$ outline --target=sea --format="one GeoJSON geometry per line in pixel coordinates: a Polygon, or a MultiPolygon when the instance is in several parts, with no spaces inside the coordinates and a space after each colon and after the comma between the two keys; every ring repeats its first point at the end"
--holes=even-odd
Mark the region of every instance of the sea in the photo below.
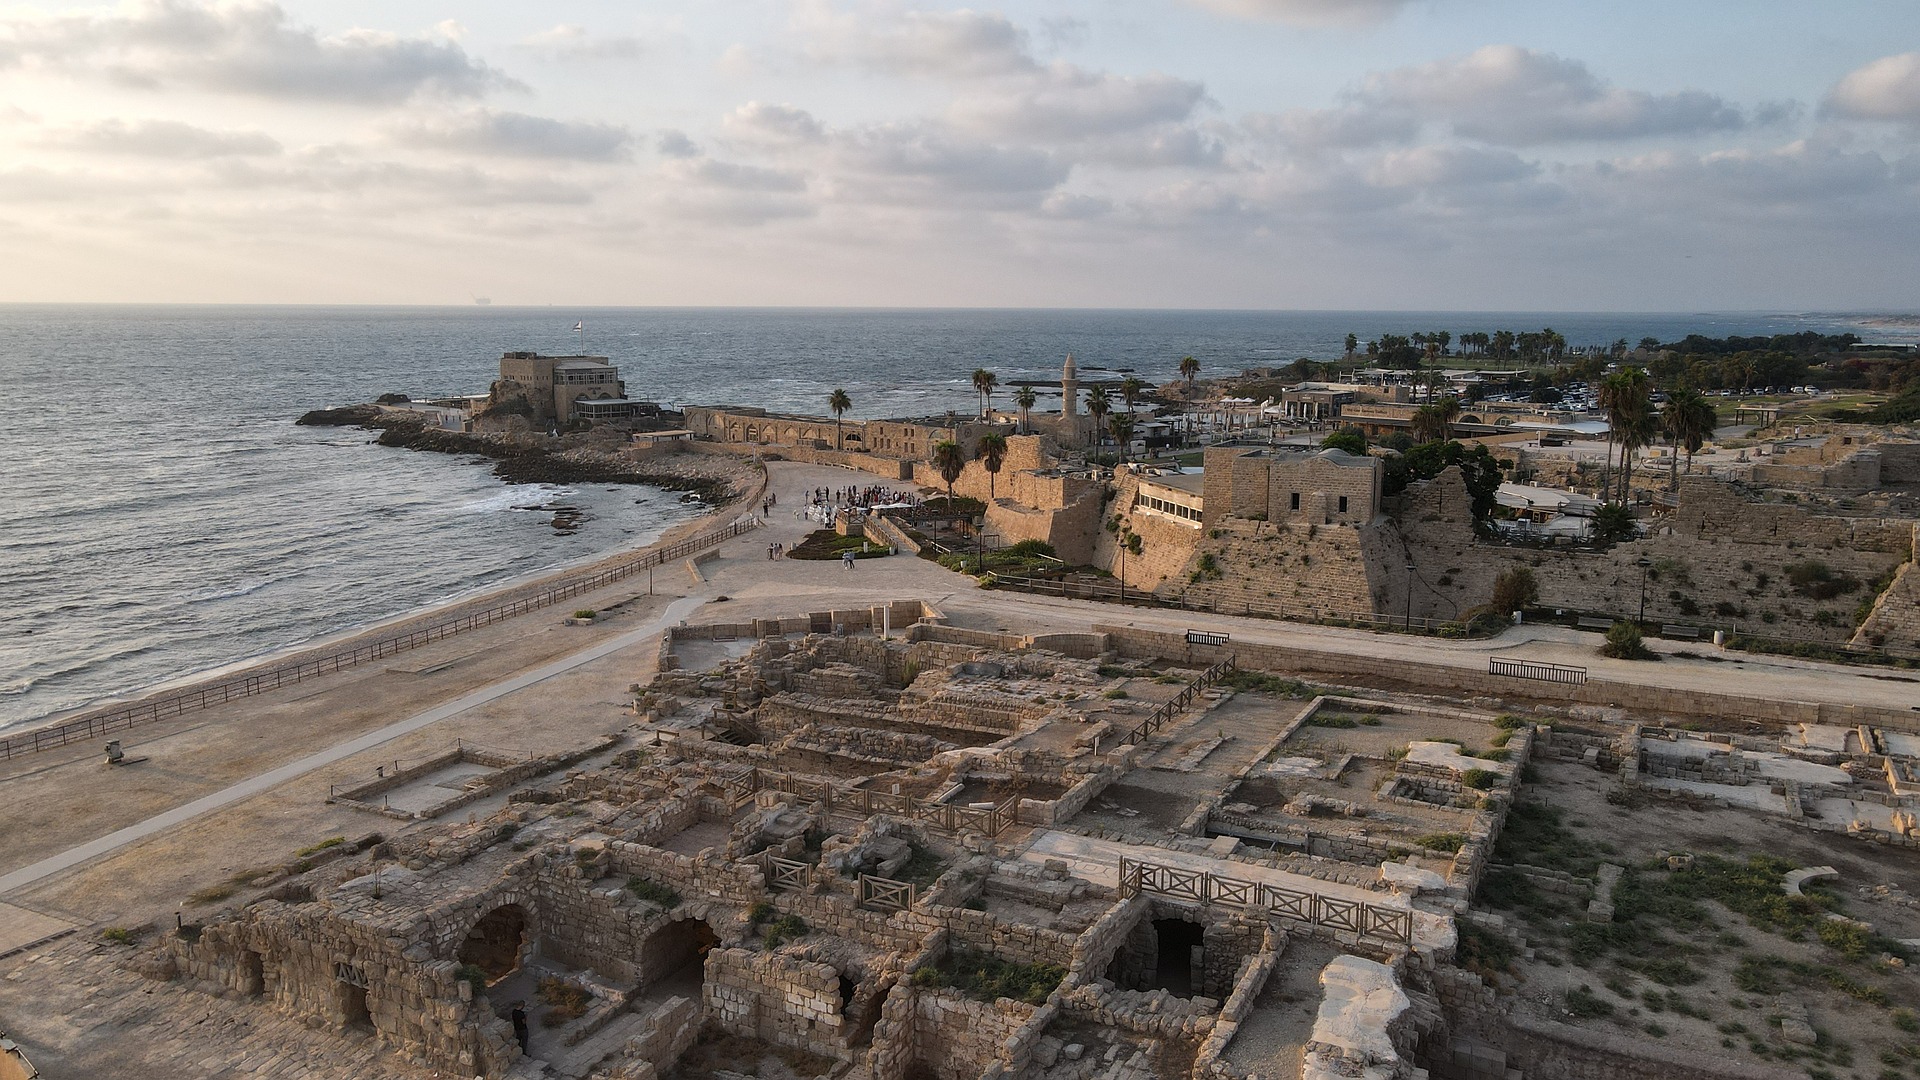
{"type": "Polygon", "coordinates": [[[670,404],[739,404],[823,414],[830,391],[844,387],[854,404],[850,417],[942,415],[977,408],[970,372],[986,366],[1004,383],[1054,379],[1069,352],[1085,376],[1171,381],[1182,356],[1197,357],[1204,377],[1340,353],[1345,334],[1555,328],[1574,346],[1653,337],[1855,331],[1872,340],[1914,340],[1920,329],[1910,316],[1867,314],[1269,312],[977,310],[634,309],[0,305],[0,727],[20,726],[371,624],[645,542],[699,512],[672,493],[632,485],[509,485],[477,459],[380,447],[361,429],[295,427],[302,412],[403,392],[416,398],[485,392],[504,350],[604,354],[620,366],[630,396],[670,404]],[[571,533],[554,529],[553,506],[577,507],[585,521],[571,533]]]}

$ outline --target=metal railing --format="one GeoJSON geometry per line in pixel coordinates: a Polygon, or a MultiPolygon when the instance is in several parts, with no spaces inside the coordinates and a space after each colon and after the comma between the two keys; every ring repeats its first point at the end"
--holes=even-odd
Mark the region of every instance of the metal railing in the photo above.
{"type": "Polygon", "coordinates": [[[1488,663],[1489,674],[1515,678],[1577,686],[1585,685],[1588,679],[1587,669],[1583,667],[1529,661],[1512,658],[1490,657],[1488,663]]]}
{"type": "Polygon", "coordinates": [[[1123,858],[1120,862],[1120,891],[1124,897],[1146,893],[1199,903],[1212,903],[1258,910],[1311,925],[1409,945],[1412,939],[1412,911],[1379,905],[1361,900],[1351,900],[1210,873],[1123,858]]]}
{"type": "Polygon", "coordinates": [[[389,657],[576,597],[747,533],[761,524],[754,518],[742,518],[728,525],[645,553],[597,572],[566,580],[533,594],[353,648],[245,674],[0,739],[0,760],[61,746],[264,693],[389,657]]]}
{"type": "Polygon", "coordinates": [[[1229,656],[1211,666],[1173,698],[1164,703],[1123,737],[1122,742],[1126,744],[1138,744],[1156,732],[1170,720],[1184,711],[1203,690],[1218,682],[1236,669],[1234,657],[1229,656]]]}

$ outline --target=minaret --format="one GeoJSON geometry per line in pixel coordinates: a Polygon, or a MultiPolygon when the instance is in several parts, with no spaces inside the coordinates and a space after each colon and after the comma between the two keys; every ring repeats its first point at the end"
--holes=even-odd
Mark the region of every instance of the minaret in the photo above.
{"type": "Polygon", "coordinates": [[[1078,415],[1076,366],[1072,354],[1067,354],[1062,373],[1063,407],[1062,412],[1064,417],[1073,417],[1078,415]]]}

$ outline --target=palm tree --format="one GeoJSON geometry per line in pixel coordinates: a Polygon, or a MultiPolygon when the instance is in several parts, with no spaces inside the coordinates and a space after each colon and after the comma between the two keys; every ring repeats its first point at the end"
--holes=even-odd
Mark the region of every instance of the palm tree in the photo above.
{"type": "Polygon", "coordinates": [[[1679,459],[1679,451],[1683,446],[1688,457],[1687,467],[1690,474],[1693,455],[1702,447],[1718,421],[1717,410],[1698,390],[1683,389],[1672,392],[1660,415],[1661,427],[1668,436],[1675,452],[1670,467],[1670,490],[1677,490],[1679,459]]]}
{"type": "Polygon", "coordinates": [[[1358,350],[1359,343],[1356,335],[1352,333],[1348,333],[1344,340],[1344,356],[1347,362],[1352,362],[1358,350]]]}
{"type": "MultiPolygon", "coordinates": [[[[1178,367],[1179,373],[1187,384],[1183,411],[1187,413],[1187,428],[1191,432],[1191,409],[1195,391],[1195,382],[1201,369],[1200,361],[1190,355],[1183,358],[1178,367]]],[[[1350,353],[1353,335],[1349,334],[1348,339],[1350,353]]]]}
{"type": "Polygon", "coordinates": [[[1108,420],[1108,428],[1116,439],[1120,464],[1125,463],[1137,422],[1135,416],[1130,413],[1116,413],[1108,420]]]}
{"type": "Polygon", "coordinates": [[[1021,412],[1021,428],[1023,433],[1030,433],[1030,411],[1037,402],[1037,395],[1032,386],[1024,383],[1016,393],[1015,400],[1021,412]]]}
{"type": "Polygon", "coordinates": [[[990,415],[992,394],[998,385],[997,375],[988,369],[980,368],[975,371],[972,376],[972,386],[981,395],[983,403],[981,415],[983,419],[990,415]]]}
{"type": "Polygon", "coordinates": [[[836,427],[836,449],[843,450],[844,448],[841,432],[841,418],[843,414],[851,409],[851,400],[843,388],[837,388],[830,394],[828,403],[830,411],[834,414],[836,427]]]}
{"type": "Polygon", "coordinates": [[[932,453],[932,460],[936,470],[946,483],[948,496],[947,509],[949,514],[953,514],[955,506],[953,486],[964,470],[967,461],[964,450],[958,442],[951,440],[945,440],[934,445],[932,453]]]}
{"type": "Polygon", "coordinates": [[[1603,381],[1601,392],[1601,403],[1609,417],[1609,448],[1616,443],[1621,447],[1619,503],[1625,504],[1630,490],[1632,454],[1652,442],[1657,422],[1650,407],[1651,383],[1645,369],[1630,366],[1603,381]]]}
{"type": "Polygon", "coordinates": [[[997,501],[996,479],[1004,464],[1008,448],[1005,436],[996,432],[981,436],[977,444],[975,456],[989,475],[990,491],[990,502],[997,501]]]}
{"type": "Polygon", "coordinates": [[[1120,384],[1120,393],[1129,413],[1134,412],[1137,404],[1142,396],[1147,384],[1135,376],[1129,376],[1120,384]]]}
{"type": "Polygon", "coordinates": [[[1103,444],[1104,437],[1102,433],[1105,418],[1111,411],[1111,400],[1105,385],[1096,385],[1089,392],[1085,403],[1088,414],[1095,422],[1096,430],[1096,449],[1103,444]]]}

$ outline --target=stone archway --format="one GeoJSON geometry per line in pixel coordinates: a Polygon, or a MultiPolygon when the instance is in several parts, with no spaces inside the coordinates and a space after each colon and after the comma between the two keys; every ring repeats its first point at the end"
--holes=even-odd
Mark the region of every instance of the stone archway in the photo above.
{"type": "Polygon", "coordinates": [[[719,943],[719,936],[705,920],[697,918],[677,919],[654,931],[641,945],[639,959],[640,983],[648,989],[670,983],[676,992],[699,999],[704,983],[706,955],[719,943]]]}
{"type": "Polygon", "coordinates": [[[491,985],[507,977],[519,968],[528,938],[528,920],[526,911],[518,904],[506,904],[483,915],[469,931],[455,956],[459,962],[477,967],[485,974],[486,982],[491,985]]]}

